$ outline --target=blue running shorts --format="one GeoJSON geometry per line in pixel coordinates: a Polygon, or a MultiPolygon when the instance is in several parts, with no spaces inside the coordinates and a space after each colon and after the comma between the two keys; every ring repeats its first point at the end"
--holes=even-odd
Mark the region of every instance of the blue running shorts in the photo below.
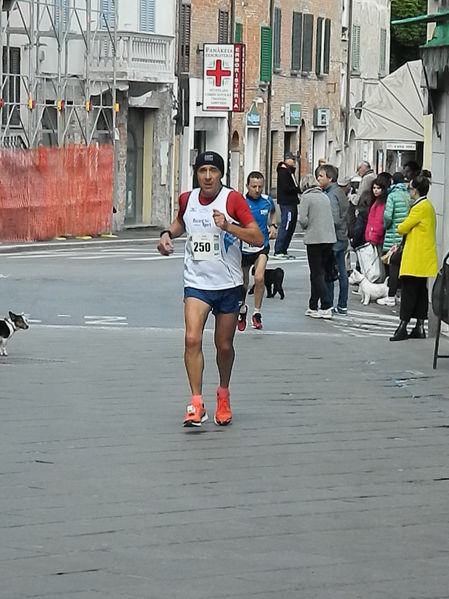
{"type": "Polygon", "coordinates": [[[190,287],[184,287],[184,300],[189,297],[198,299],[211,306],[213,315],[221,313],[225,314],[230,313],[236,313],[239,311],[240,305],[243,295],[243,286],[236,287],[220,290],[203,290],[190,287]]]}

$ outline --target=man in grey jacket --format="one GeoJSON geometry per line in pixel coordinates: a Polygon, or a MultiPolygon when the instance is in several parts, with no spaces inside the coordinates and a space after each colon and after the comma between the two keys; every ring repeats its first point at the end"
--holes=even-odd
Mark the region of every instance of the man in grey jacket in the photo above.
{"type": "MultiPolygon", "coordinates": [[[[342,188],[337,184],[338,174],[338,170],[334,165],[326,164],[321,167],[318,174],[318,181],[321,187],[328,197],[330,202],[337,240],[333,247],[334,254],[339,273],[339,294],[337,306],[334,308],[334,312],[343,315],[347,315],[348,288],[349,286],[345,260],[345,256],[348,245],[348,229],[347,224],[348,202],[345,194],[342,188]]],[[[328,281],[328,288],[331,305],[333,306],[334,300],[334,281],[328,281]]]]}
{"type": "Polygon", "coordinates": [[[311,173],[301,178],[300,187],[302,193],[299,211],[299,222],[304,231],[304,243],[306,247],[310,273],[310,284],[311,288],[308,308],[304,315],[314,318],[332,318],[332,305],[330,301],[326,278],[329,270],[329,265],[333,252],[332,247],[336,240],[335,229],[330,204],[326,195],[320,190],[318,182],[311,173]]]}
{"type": "Polygon", "coordinates": [[[367,161],[362,161],[358,166],[357,170],[357,174],[361,177],[361,179],[354,203],[356,205],[358,205],[362,199],[366,201],[366,195],[370,196],[371,192],[371,187],[372,183],[376,177],[376,174],[371,167],[370,163],[367,161]]]}

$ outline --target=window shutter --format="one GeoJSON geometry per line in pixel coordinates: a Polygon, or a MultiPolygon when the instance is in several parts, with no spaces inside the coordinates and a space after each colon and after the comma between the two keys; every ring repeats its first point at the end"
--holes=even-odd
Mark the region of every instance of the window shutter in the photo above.
{"type": "Polygon", "coordinates": [[[322,33],[324,19],[321,17],[317,17],[316,38],[316,54],[315,67],[315,71],[318,76],[322,74],[323,70],[322,69],[323,47],[323,37],[322,33]]]}
{"type": "Polygon", "coordinates": [[[155,26],[155,19],[154,0],[140,0],[140,31],[149,33],[154,32],[155,26]]]}
{"type": "Polygon", "coordinates": [[[235,41],[236,43],[240,43],[242,42],[243,34],[243,27],[242,23],[236,22],[235,27],[235,41]]]}
{"type": "Polygon", "coordinates": [[[380,30],[380,50],[379,69],[379,73],[383,75],[386,71],[386,51],[387,33],[386,29],[382,28],[380,30]]]}
{"type": "Polygon", "coordinates": [[[329,74],[330,64],[330,50],[331,28],[331,19],[325,19],[324,35],[323,60],[323,74],[329,74]]]}
{"type": "Polygon", "coordinates": [[[10,121],[10,125],[17,126],[20,124],[20,114],[19,110],[20,98],[20,85],[21,63],[21,49],[18,47],[10,47],[8,52],[8,47],[3,47],[2,53],[3,69],[3,81],[1,82],[3,87],[3,99],[7,102],[13,105],[3,107],[3,124],[7,123],[10,113],[13,112],[10,121]],[[8,77],[6,85],[4,80],[8,77]]]}
{"type": "Polygon", "coordinates": [[[291,71],[301,71],[301,62],[302,40],[302,20],[303,16],[302,13],[294,12],[293,11],[292,33],[292,42],[291,65],[291,71]]]}
{"type": "Polygon", "coordinates": [[[218,21],[218,43],[223,44],[228,43],[229,37],[229,18],[228,11],[219,10],[218,21]]]}
{"type": "MultiPolygon", "coordinates": [[[[70,10],[70,0],[63,0],[62,5],[62,24],[65,29],[68,25],[70,10]]],[[[60,22],[60,11],[59,6],[57,0],[55,0],[54,11],[55,25],[58,26],[60,22]]]]}
{"type": "Polygon", "coordinates": [[[179,41],[180,59],[179,68],[181,73],[188,73],[190,68],[190,47],[191,25],[191,4],[181,4],[180,11],[180,37],[179,41]]]}
{"type": "Polygon", "coordinates": [[[101,27],[106,29],[106,22],[109,27],[114,27],[115,13],[115,5],[114,0],[101,0],[101,16],[100,14],[101,22],[101,27]]]}
{"type": "Polygon", "coordinates": [[[358,72],[360,71],[360,25],[354,25],[352,32],[352,41],[351,64],[351,70],[358,72]]]}
{"type": "Polygon", "coordinates": [[[281,28],[281,8],[276,7],[274,11],[274,46],[273,65],[274,69],[280,70],[281,64],[281,28]]]}
{"type": "Polygon", "coordinates": [[[313,41],[313,25],[314,19],[313,15],[309,14],[304,14],[303,19],[303,35],[302,58],[302,66],[301,70],[306,73],[312,71],[312,63],[313,41]]]}
{"type": "Polygon", "coordinates": [[[260,82],[270,82],[272,74],[272,32],[270,27],[261,27],[260,59],[260,82]]]}

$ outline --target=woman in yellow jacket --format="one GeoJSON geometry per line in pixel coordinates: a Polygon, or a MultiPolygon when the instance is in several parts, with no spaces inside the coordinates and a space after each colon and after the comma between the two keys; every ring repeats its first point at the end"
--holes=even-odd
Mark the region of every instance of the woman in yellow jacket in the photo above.
{"type": "Polygon", "coordinates": [[[427,283],[427,278],[435,276],[438,270],[438,262],[436,246],[436,218],[434,209],[427,195],[430,184],[428,177],[420,175],[413,179],[410,185],[410,196],[413,203],[408,216],[397,228],[398,233],[405,237],[400,269],[401,290],[400,324],[390,341],[398,341],[410,338],[420,339],[425,338],[424,322],[428,316],[428,307],[429,301],[427,283]],[[416,318],[416,324],[409,335],[407,331],[407,326],[411,318],[416,318]]]}

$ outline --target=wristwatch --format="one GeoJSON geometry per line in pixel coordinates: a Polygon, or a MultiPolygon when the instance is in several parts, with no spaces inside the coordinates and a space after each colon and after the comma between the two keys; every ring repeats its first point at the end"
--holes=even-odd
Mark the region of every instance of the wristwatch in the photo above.
{"type": "Polygon", "coordinates": [[[173,236],[170,230],[166,229],[161,231],[160,236],[161,238],[166,232],[171,240],[173,239],[173,236]]]}

